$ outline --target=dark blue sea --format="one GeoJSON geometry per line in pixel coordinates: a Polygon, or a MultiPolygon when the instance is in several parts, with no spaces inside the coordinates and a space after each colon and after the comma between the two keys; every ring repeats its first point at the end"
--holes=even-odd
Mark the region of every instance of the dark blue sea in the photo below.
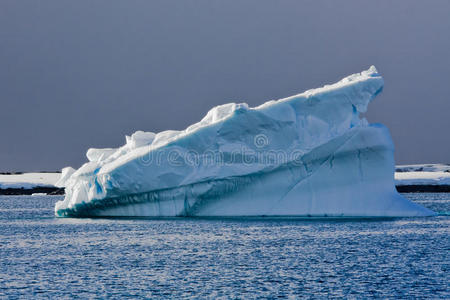
{"type": "Polygon", "coordinates": [[[0,297],[9,299],[66,298],[90,299],[159,298],[221,298],[228,299],[328,297],[363,298],[371,297],[394,298],[450,298],[450,194],[404,194],[409,198],[442,214],[438,217],[390,219],[317,220],[287,219],[63,219],[54,217],[54,204],[61,196],[0,196],[0,297]]]}

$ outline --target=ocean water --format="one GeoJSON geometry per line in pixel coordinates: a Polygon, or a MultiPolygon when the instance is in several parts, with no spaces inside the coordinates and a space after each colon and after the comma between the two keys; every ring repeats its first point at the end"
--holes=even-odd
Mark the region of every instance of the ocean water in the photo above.
{"type": "Polygon", "coordinates": [[[329,297],[364,298],[368,297],[411,298],[450,298],[450,194],[404,194],[409,198],[443,214],[436,217],[425,218],[329,220],[273,219],[62,219],[53,217],[53,205],[61,196],[0,196],[0,297],[14,299],[63,298],[103,298],[122,299],[126,297],[151,298],[223,298],[227,299],[329,297]]]}

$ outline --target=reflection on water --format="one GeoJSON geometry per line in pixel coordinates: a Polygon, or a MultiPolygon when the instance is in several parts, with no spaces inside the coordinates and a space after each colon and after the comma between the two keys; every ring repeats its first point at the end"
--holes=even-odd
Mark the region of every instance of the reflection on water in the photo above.
{"type": "Polygon", "coordinates": [[[0,296],[29,298],[96,297],[120,298],[133,296],[159,298],[179,297],[226,298],[329,296],[365,298],[370,296],[385,297],[420,297],[449,298],[450,246],[449,232],[450,218],[446,213],[450,211],[450,194],[405,194],[405,196],[444,215],[427,218],[330,220],[278,219],[61,219],[53,217],[54,203],[62,198],[54,196],[20,196],[0,197],[0,296]]]}

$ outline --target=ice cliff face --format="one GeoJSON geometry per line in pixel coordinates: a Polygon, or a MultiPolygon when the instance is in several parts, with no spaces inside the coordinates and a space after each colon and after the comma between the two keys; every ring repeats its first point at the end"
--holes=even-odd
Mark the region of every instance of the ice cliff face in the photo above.
{"type": "Polygon", "coordinates": [[[56,203],[55,211],[57,216],[358,216],[431,216],[432,212],[405,199],[396,192],[394,185],[394,173],[393,146],[388,130],[380,124],[369,125],[366,120],[359,118],[359,113],[366,111],[369,103],[383,88],[383,80],[373,66],[366,71],[349,76],[334,84],[276,101],[271,101],[250,109],[247,104],[230,103],[211,109],[201,121],[182,131],[167,131],[156,133],[138,131],[126,139],[126,144],[118,149],[89,149],[87,153],[88,162],[79,169],[65,168],[58,185],[65,186],[66,195],[64,200],[56,203]]]}

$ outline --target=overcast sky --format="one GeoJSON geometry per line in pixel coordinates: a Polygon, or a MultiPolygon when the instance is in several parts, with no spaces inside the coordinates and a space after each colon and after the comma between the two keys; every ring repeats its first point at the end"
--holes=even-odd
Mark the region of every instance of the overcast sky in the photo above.
{"type": "Polygon", "coordinates": [[[230,102],[246,102],[254,106],[269,100],[288,96],[338,80],[345,76],[375,65],[385,79],[385,90],[370,106],[366,116],[370,122],[384,123],[390,128],[396,148],[396,163],[450,163],[450,1],[317,1],[211,1],[166,1],[52,1],[0,0],[0,171],[56,170],[68,165],[78,167],[86,160],[85,153],[89,147],[117,147],[125,142],[124,136],[137,130],[158,131],[169,129],[182,129],[201,118],[212,106],[230,102]]]}

